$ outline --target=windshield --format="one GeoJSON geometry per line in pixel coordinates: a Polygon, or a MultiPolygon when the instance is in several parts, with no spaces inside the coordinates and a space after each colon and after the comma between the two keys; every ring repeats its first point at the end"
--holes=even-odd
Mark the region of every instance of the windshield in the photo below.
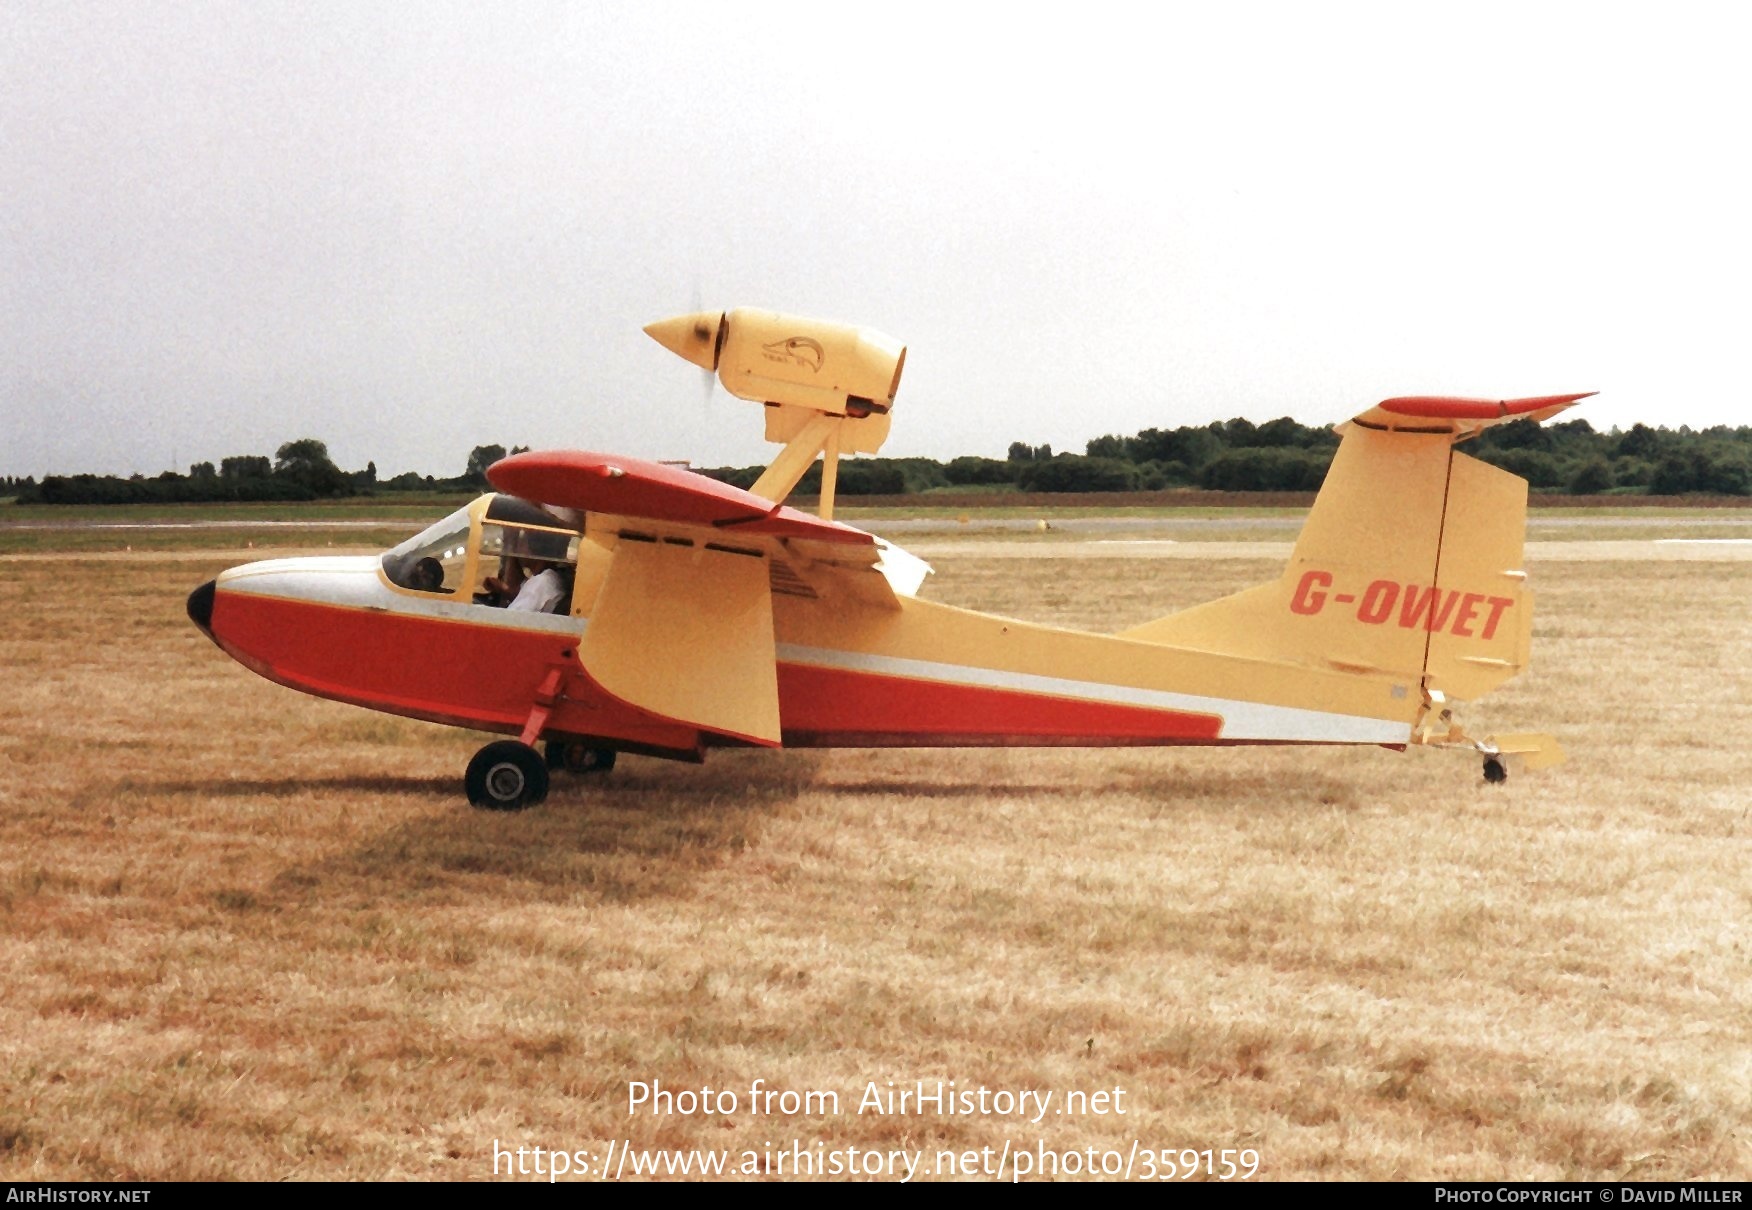
{"type": "Polygon", "coordinates": [[[466,572],[470,526],[470,507],[464,507],[388,551],[382,558],[383,570],[393,584],[417,591],[455,594],[462,590],[466,572]]]}

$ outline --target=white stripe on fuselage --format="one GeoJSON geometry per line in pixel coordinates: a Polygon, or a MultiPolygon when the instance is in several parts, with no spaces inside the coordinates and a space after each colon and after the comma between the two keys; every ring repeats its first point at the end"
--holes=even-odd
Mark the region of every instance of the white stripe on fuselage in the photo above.
{"type": "Polygon", "coordinates": [[[577,636],[584,630],[581,621],[567,616],[517,611],[478,605],[473,602],[397,592],[383,580],[378,556],[319,556],[258,561],[225,571],[218,579],[217,587],[224,592],[271,597],[340,607],[528,631],[536,631],[577,636]]]}

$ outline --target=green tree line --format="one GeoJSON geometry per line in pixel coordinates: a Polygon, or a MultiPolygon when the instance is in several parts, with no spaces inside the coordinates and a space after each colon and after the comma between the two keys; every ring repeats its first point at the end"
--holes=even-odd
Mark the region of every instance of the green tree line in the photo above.
{"type": "MultiPolygon", "coordinates": [[[[1287,417],[1257,425],[1244,419],[1094,438],[1081,454],[1055,453],[1050,446],[1014,441],[1003,459],[967,455],[943,461],[926,458],[859,458],[841,462],[837,491],[845,496],[900,495],[959,489],[1056,493],[1125,492],[1190,487],[1230,491],[1308,492],[1319,488],[1339,441],[1330,428],[1305,426],[1287,417]]],[[[1527,479],[1534,491],[1576,494],[1752,495],[1752,426],[1667,429],[1638,424],[1627,430],[1598,431],[1581,419],[1545,425],[1523,420],[1490,428],[1463,446],[1464,451],[1527,479]]],[[[188,472],[124,478],[84,475],[0,480],[0,491],[27,503],[143,503],[189,501],[307,500],[411,491],[486,489],[486,467],[523,447],[492,444],[473,447],[460,475],[444,479],[410,472],[380,480],[374,463],[350,473],[335,466],[323,441],[307,438],[282,444],[273,456],[243,455],[193,465],[188,472]]],[[[755,482],[762,466],[710,468],[701,473],[745,488],[755,482]]],[[[802,494],[819,492],[819,462],[798,485],[802,494]]]]}
{"type": "Polygon", "coordinates": [[[128,477],[82,475],[0,480],[0,492],[14,495],[20,503],[73,504],[112,504],[249,501],[302,501],[414,491],[456,491],[483,490],[488,486],[485,469],[509,453],[523,452],[527,446],[483,445],[470,451],[463,474],[445,479],[409,472],[380,480],[374,461],[360,471],[342,471],[332,460],[325,443],[312,437],[281,444],[272,459],[264,455],[240,455],[192,465],[186,475],[169,471],[150,477],[139,475],[128,477]]]}
{"type": "MultiPolygon", "coordinates": [[[[1147,429],[1129,436],[1105,435],[1088,442],[1082,454],[1056,453],[1049,446],[1012,442],[1005,459],[965,456],[942,462],[929,459],[861,459],[842,463],[837,491],[844,495],[911,494],[953,488],[985,488],[1054,493],[1122,492],[1190,487],[1229,491],[1309,492],[1319,489],[1339,441],[1331,428],[1305,426],[1287,417],[1256,425],[1245,418],[1170,429],[1147,429]]],[[[1584,419],[1545,425],[1523,420],[1489,428],[1462,446],[1467,453],[1524,477],[1535,491],[1577,494],[1752,495],[1752,426],[1666,429],[1639,424],[1627,431],[1597,432],[1584,419]]],[[[745,487],[758,477],[761,467],[715,468],[704,473],[745,487]]],[[[804,493],[819,490],[818,467],[799,486],[804,493]]]]}

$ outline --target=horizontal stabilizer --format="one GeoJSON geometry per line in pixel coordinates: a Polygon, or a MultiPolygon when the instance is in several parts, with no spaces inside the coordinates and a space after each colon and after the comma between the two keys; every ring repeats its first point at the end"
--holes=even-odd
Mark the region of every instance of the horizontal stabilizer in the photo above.
{"type": "Polygon", "coordinates": [[[1462,439],[1492,425],[1523,419],[1543,422],[1595,392],[1497,400],[1434,396],[1407,396],[1388,399],[1356,417],[1350,423],[1364,428],[1397,432],[1426,433],[1447,433],[1462,439]]]}

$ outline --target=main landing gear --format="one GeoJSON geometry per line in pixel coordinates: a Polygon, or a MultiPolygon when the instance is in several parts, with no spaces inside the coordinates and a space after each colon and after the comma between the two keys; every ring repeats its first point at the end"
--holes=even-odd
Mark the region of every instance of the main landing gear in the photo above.
{"type": "Polygon", "coordinates": [[[493,810],[512,811],[537,804],[545,798],[549,783],[548,769],[541,756],[530,746],[514,739],[490,743],[477,752],[468,764],[465,781],[469,801],[477,807],[493,810]]]}
{"type": "Polygon", "coordinates": [[[561,770],[575,774],[605,773],[615,767],[616,750],[592,747],[580,740],[548,741],[544,754],[517,740],[500,740],[485,746],[470,761],[465,778],[468,800],[477,807],[491,810],[512,811],[535,805],[546,799],[550,783],[550,770],[561,770]]]}
{"type": "Polygon", "coordinates": [[[1483,777],[1486,782],[1492,784],[1499,784],[1507,780],[1508,774],[1506,766],[1497,755],[1485,756],[1483,763],[1483,777]]]}
{"type": "Polygon", "coordinates": [[[565,679],[575,657],[569,649],[553,662],[534,691],[530,712],[518,739],[497,741],[482,748],[470,761],[465,776],[466,795],[475,807],[505,811],[517,810],[540,803],[547,795],[550,769],[561,769],[574,773],[606,772],[615,765],[615,750],[593,747],[580,740],[555,740],[547,743],[545,753],[538,753],[534,746],[557,703],[562,699],[565,679]]]}

